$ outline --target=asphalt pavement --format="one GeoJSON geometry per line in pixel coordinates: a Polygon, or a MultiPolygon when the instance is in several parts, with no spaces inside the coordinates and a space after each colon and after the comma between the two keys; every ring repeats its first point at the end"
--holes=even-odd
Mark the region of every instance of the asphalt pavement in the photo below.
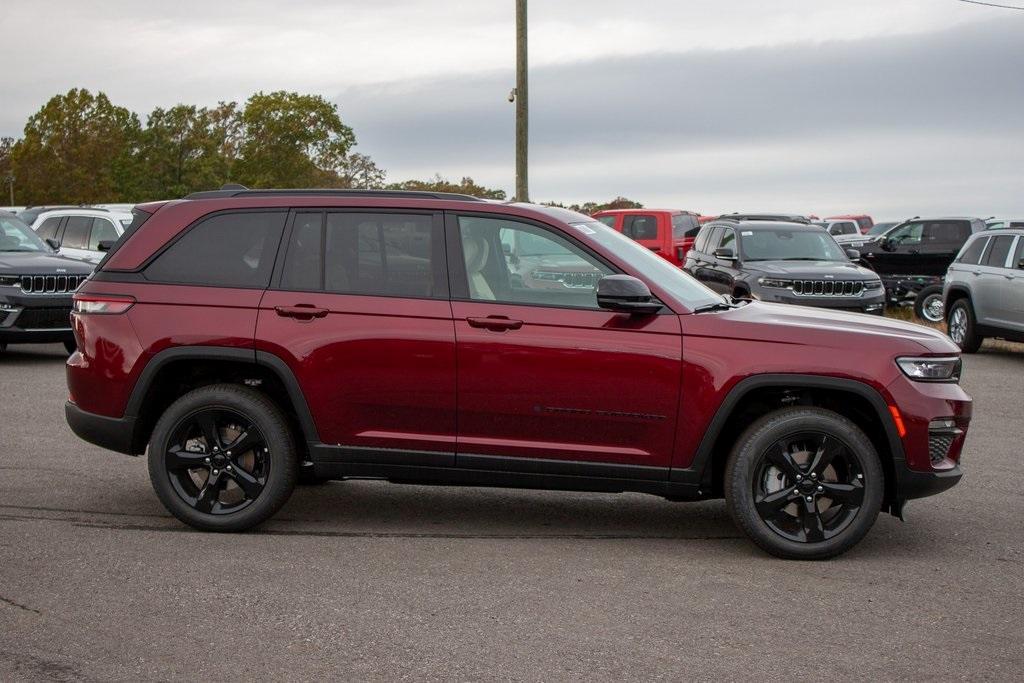
{"type": "Polygon", "coordinates": [[[738,534],[722,502],[677,503],[639,494],[594,494],[346,482],[299,489],[281,512],[258,532],[221,536],[191,531],[166,514],[149,485],[144,461],[95,448],[75,438],[63,421],[64,357],[59,346],[12,346],[0,359],[0,680],[237,680],[246,678],[363,680],[434,679],[544,681],[574,679],[1022,680],[1024,664],[1024,346],[988,347],[965,359],[964,386],[975,399],[975,416],[964,453],[965,479],[947,494],[907,504],[906,523],[882,514],[867,538],[851,552],[830,562],[802,563],[771,559],[738,534]]]}

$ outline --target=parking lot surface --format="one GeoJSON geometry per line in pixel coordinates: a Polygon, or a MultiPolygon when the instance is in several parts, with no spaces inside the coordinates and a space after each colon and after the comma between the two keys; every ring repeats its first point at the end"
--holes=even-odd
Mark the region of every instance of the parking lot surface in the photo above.
{"type": "Polygon", "coordinates": [[[0,358],[0,680],[320,678],[369,679],[430,678],[542,680],[589,679],[964,679],[1021,680],[1024,663],[1024,506],[1021,437],[1024,421],[1024,347],[989,347],[965,360],[964,386],[975,399],[975,416],[965,451],[963,483],[944,495],[907,504],[905,523],[883,514],[866,540],[833,562],[801,563],[771,559],[739,535],[721,501],[685,505],[639,494],[593,494],[345,482],[298,489],[288,505],[260,531],[233,536],[191,532],[165,512],[150,488],[144,460],[106,452],[78,440],[63,423],[64,357],[59,346],[14,346],[0,358]]]}

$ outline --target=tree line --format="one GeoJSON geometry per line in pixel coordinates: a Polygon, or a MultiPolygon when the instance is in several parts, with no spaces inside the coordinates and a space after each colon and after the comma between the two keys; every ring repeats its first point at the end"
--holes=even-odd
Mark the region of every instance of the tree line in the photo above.
{"type": "MultiPolygon", "coordinates": [[[[453,182],[438,175],[430,179],[387,183],[386,172],[367,155],[355,152],[356,138],[352,128],[344,124],[335,105],[321,96],[282,91],[254,94],[243,103],[222,101],[213,107],[179,104],[169,108],[156,107],[143,123],[137,114],[112,102],[104,93],[77,88],[53,97],[28,119],[21,138],[0,137],[0,179],[4,181],[2,200],[22,205],[43,204],[86,204],[106,202],[137,202],[180,197],[194,191],[215,189],[228,182],[261,188],[308,188],[401,189],[454,192],[498,200],[506,199],[505,190],[480,186],[469,177],[453,182]]],[[[620,197],[610,202],[592,202],[566,207],[589,213],[605,208],[641,207],[639,203],[620,197]]]]}

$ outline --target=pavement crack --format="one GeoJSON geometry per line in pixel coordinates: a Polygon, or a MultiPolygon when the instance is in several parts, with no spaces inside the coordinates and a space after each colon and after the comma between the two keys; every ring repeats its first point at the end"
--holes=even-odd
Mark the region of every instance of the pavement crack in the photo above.
{"type": "Polygon", "coordinates": [[[0,601],[16,608],[22,610],[40,615],[42,614],[40,610],[24,605],[8,598],[0,594],[0,601]]]}

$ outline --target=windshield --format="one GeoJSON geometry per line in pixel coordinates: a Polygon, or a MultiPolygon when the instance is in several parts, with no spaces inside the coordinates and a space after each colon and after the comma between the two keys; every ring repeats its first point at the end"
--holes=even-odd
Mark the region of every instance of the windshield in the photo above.
{"type": "Polygon", "coordinates": [[[848,257],[831,236],[824,232],[803,230],[769,229],[741,230],[741,250],[745,261],[781,260],[848,261],[848,257]]]}
{"type": "Polygon", "coordinates": [[[883,233],[897,224],[894,222],[885,222],[883,223],[877,223],[865,234],[870,235],[878,235],[883,233]]]}
{"type": "Polygon", "coordinates": [[[649,249],[598,221],[575,222],[571,225],[613,253],[631,268],[664,289],[688,308],[692,310],[699,306],[724,302],[722,297],[711,290],[662,257],[656,255],[649,249]]]}
{"type": "Polygon", "coordinates": [[[48,252],[52,251],[28,226],[16,217],[8,215],[9,216],[0,216],[0,252],[48,252]]]}

